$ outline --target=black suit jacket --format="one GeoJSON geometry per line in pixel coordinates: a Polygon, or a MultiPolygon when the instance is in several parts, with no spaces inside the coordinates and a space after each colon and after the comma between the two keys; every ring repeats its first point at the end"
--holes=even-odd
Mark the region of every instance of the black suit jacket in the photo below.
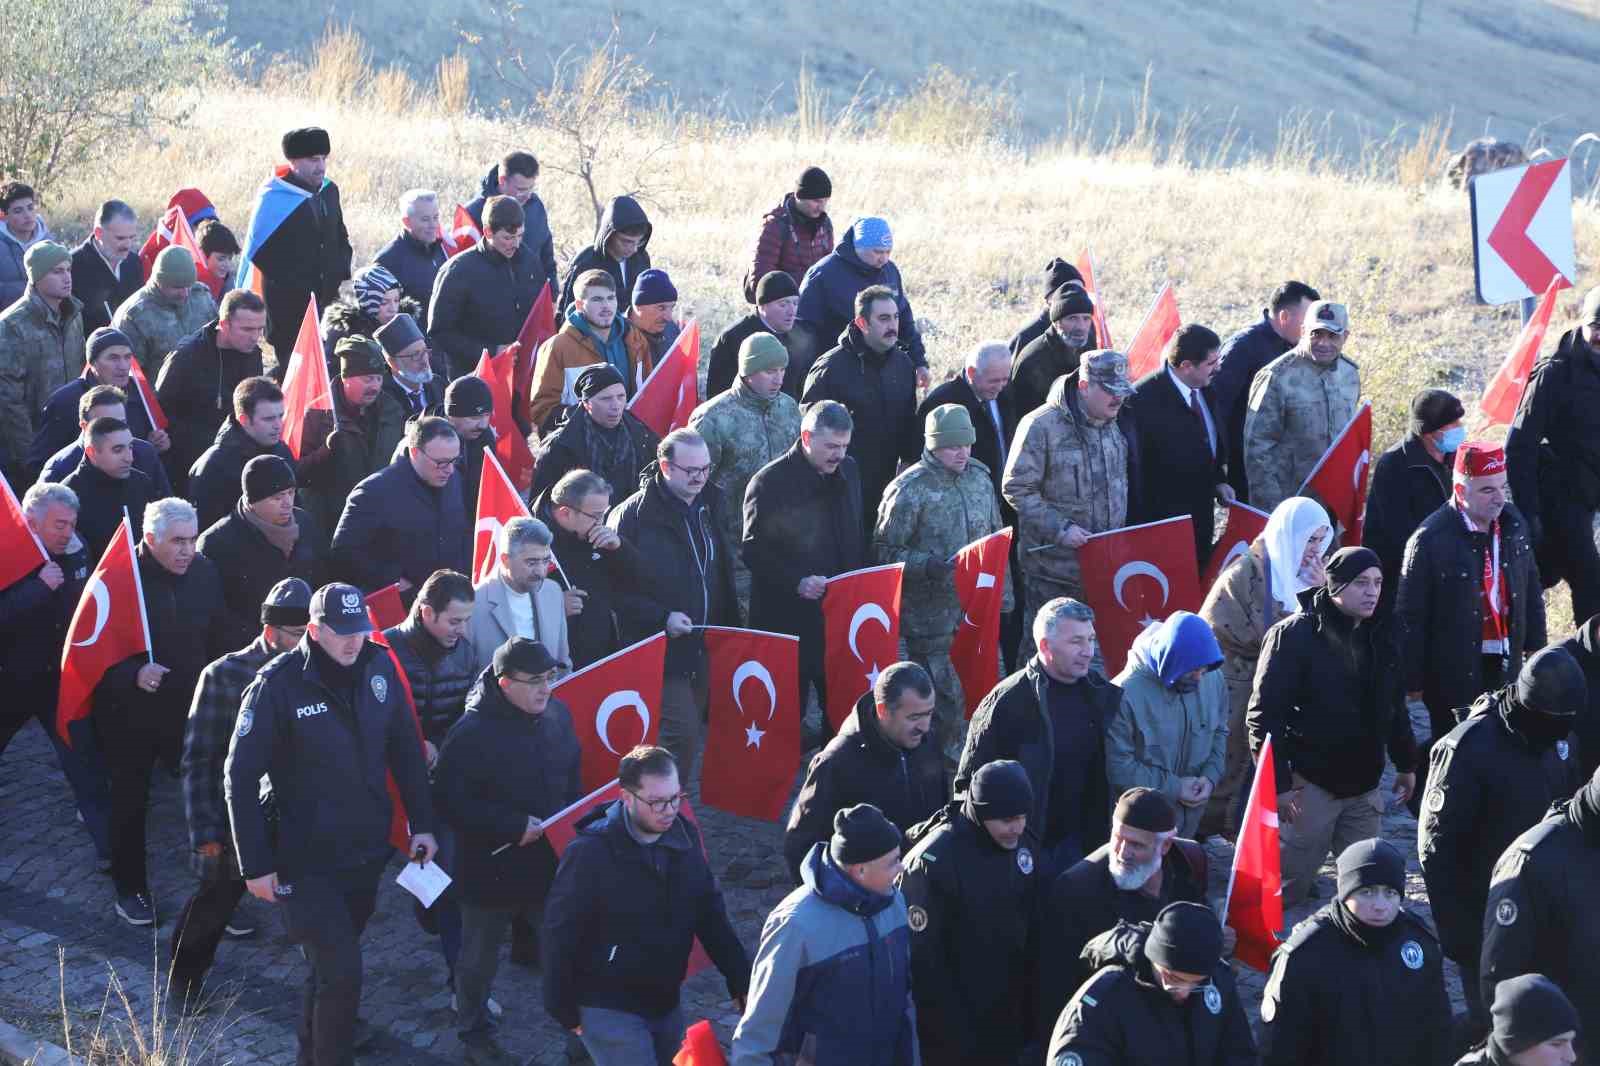
{"type": "Polygon", "coordinates": [[[1151,521],[1187,514],[1193,517],[1198,565],[1203,571],[1212,548],[1215,486],[1226,480],[1223,472],[1227,454],[1227,429],[1210,386],[1200,392],[1214,427],[1217,452],[1213,456],[1202,425],[1184,399],[1164,365],[1138,381],[1132,404],[1141,457],[1140,522],[1151,521]]]}
{"type": "MultiPolygon", "coordinates": [[[[976,432],[972,456],[985,464],[989,470],[999,504],[1003,523],[1008,524],[1015,522],[1015,513],[1000,491],[1007,455],[986,404],[979,400],[963,372],[958,372],[956,376],[942,383],[929,392],[917,411],[919,423],[924,422],[928,413],[942,404],[958,404],[967,410],[976,432]]],[[[1009,390],[1003,390],[996,401],[1005,435],[1007,449],[1014,438],[1018,420],[1010,402],[1009,390]]]]}

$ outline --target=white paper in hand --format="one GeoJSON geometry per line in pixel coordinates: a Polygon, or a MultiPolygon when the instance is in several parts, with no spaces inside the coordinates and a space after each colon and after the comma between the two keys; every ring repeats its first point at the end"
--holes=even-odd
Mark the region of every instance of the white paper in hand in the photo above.
{"type": "Polygon", "coordinates": [[[407,861],[397,879],[397,884],[417,898],[425,908],[430,908],[437,899],[451,884],[451,878],[440,866],[430,860],[424,865],[407,861]]]}

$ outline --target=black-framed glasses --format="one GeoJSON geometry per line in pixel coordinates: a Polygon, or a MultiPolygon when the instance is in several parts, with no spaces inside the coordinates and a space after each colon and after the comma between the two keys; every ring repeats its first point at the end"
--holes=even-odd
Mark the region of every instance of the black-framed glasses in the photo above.
{"type": "Polygon", "coordinates": [[[437,469],[443,470],[459,466],[462,462],[462,458],[459,453],[455,456],[446,459],[436,458],[423,451],[419,454],[437,469]]]}
{"type": "Polygon", "coordinates": [[[554,684],[559,671],[554,668],[539,674],[523,676],[517,676],[509,674],[505,675],[505,680],[518,684],[522,684],[531,686],[550,685],[554,684]]]}
{"type": "Polygon", "coordinates": [[[641,802],[645,804],[656,814],[665,814],[670,810],[677,809],[687,797],[687,792],[681,792],[673,796],[660,799],[648,799],[630,789],[628,792],[641,802]]]}
{"type": "Polygon", "coordinates": [[[712,469],[712,465],[708,465],[696,467],[686,467],[669,460],[669,465],[678,470],[690,478],[703,477],[708,477],[712,469]]]}

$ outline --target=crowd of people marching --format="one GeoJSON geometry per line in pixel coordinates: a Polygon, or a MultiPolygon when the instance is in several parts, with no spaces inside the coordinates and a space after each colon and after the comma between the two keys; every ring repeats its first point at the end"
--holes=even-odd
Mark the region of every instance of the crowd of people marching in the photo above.
{"type": "Polygon", "coordinates": [[[540,969],[545,1010],[597,1065],[671,1063],[686,1039],[679,990],[697,939],[740,1010],[731,1061],[756,1063],[1336,1064],[1577,1062],[1600,1025],[1600,926],[1586,891],[1600,881],[1600,415],[1600,287],[1529,378],[1504,443],[1466,439],[1464,403],[1440,388],[1410,398],[1410,430],[1374,463],[1361,523],[1304,487],[1363,404],[1358,321],[1303,281],[1279,284],[1257,321],[1229,336],[1185,323],[1139,379],[1109,343],[1093,282],[1061,258],[1044,268],[1038,312],[1009,339],[975,344],[949,379],[934,382],[886,218],[864,215],[835,235],[830,175],[812,166],[760,221],[742,283],[749,312],[715,337],[693,415],[651,425],[632,402],[686,340],[673,278],[650,258],[654,221],[634,198],[616,197],[563,273],[528,151],[509,151],[448,220],[435,191],[406,192],[395,237],[356,271],[325,130],[293,129],[238,236],[199,189],[180,190],[149,238],[131,206],[108,199],[77,248],[56,243],[27,184],[0,186],[0,464],[9,485],[0,609],[0,747],[34,718],[48,734],[123,921],[143,927],[169,917],[172,1003],[199,1012],[219,943],[278,921],[308,961],[298,1062],[346,1066],[361,1040],[362,933],[392,862],[436,864],[453,884],[416,917],[440,941],[466,1062],[508,1062],[493,985],[501,954],[540,969]],[[682,815],[725,696],[708,690],[714,632],[748,626],[798,643],[780,700],[814,749],[772,861],[796,882],[750,945],[732,927],[695,821],[682,815]],[[1126,648],[1103,638],[1106,607],[1086,545],[1106,534],[1174,518],[1192,528],[1196,603],[1154,612],[1126,648]],[[1310,917],[1263,944],[1218,920],[1203,841],[1258,829],[1263,807],[1274,816],[1284,901],[1328,897],[1310,917]],[[180,908],[151,897],[145,832],[151,779],[161,769],[181,778],[197,886],[180,908]],[[632,750],[612,748],[609,715],[551,687],[660,633],[659,678],[625,677],[646,735],[632,750]],[[895,568],[899,602],[875,607],[905,659],[870,663],[826,618],[830,582],[877,565],[895,568]],[[1011,528],[992,618],[977,624],[959,572],[968,547],[1011,528]],[[1407,858],[1381,832],[1389,798],[1412,807],[1433,925],[1405,909],[1407,858]],[[489,478],[509,478],[519,510],[478,542],[475,507],[489,478]],[[1579,632],[1548,644],[1542,591],[1568,583],[1579,632]],[[976,675],[952,649],[965,625],[990,629],[1001,660],[976,675]],[[1234,966],[1270,969],[1257,1028],[1242,1008],[1234,966]],[[588,807],[587,738],[599,736],[615,791],[588,807]],[[1452,1016],[1444,959],[1460,973],[1467,1013],[1452,1016]],[[517,367],[502,381],[482,368],[515,344],[517,367]],[[848,651],[865,667],[859,684],[829,668],[848,651]],[[1256,516],[1249,534],[1225,536],[1221,515],[1256,516]],[[512,437],[537,461],[502,473],[512,437]],[[549,335],[525,343],[545,295],[549,335]],[[1426,704],[1430,729],[1414,729],[1407,699],[1426,704]],[[1332,895],[1317,873],[1334,856],[1332,895]]]}

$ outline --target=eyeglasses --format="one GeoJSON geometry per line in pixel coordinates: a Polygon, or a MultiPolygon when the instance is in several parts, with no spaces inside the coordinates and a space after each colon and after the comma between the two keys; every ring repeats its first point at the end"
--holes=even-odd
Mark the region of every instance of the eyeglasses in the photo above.
{"type": "Polygon", "coordinates": [[[596,523],[603,521],[606,513],[605,511],[593,512],[589,512],[576,507],[568,508],[574,513],[582,516],[596,523]]]}
{"type": "Polygon", "coordinates": [[[669,460],[669,465],[683,473],[687,477],[691,479],[707,477],[712,469],[711,465],[695,467],[685,467],[669,460]]]}
{"type": "Polygon", "coordinates": [[[509,674],[504,677],[507,682],[532,686],[551,685],[556,679],[559,670],[552,669],[543,673],[522,677],[514,676],[509,674]]]}
{"type": "Polygon", "coordinates": [[[626,790],[637,799],[649,807],[655,814],[665,814],[670,810],[678,808],[687,797],[687,792],[681,792],[673,796],[661,799],[648,799],[638,793],[631,790],[626,790]]]}
{"type": "Polygon", "coordinates": [[[421,457],[433,465],[436,469],[443,470],[458,466],[461,462],[461,457],[458,455],[447,458],[436,458],[429,455],[425,451],[419,453],[421,457]]]}

